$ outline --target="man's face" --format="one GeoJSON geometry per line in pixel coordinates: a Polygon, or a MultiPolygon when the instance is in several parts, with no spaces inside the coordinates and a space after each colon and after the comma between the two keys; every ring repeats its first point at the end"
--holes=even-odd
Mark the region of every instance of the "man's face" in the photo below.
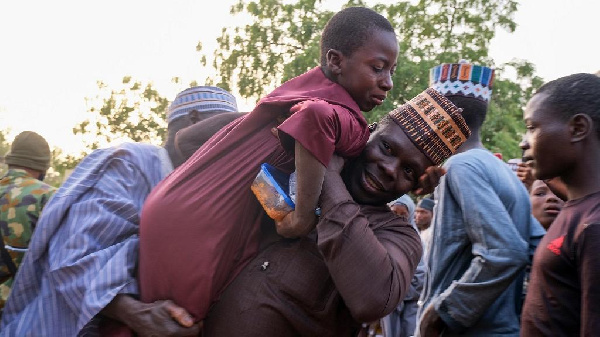
{"type": "Polygon", "coordinates": [[[527,131],[523,140],[520,145],[524,152],[524,156],[523,160],[531,167],[533,176],[537,179],[547,179],[559,176],[564,172],[570,169],[570,165],[574,162],[574,154],[570,146],[569,129],[568,123],[560,119],[555,111],[545,103],[547,95],[543,93],[534,96],[528,103],[525,109],[524,118],[527,127],[527,131]]]}
{"type": "Polygon", "coordinates": [[[417,224],[418,229],[422,231],[430,227],[433,213],[425,208],[417,207],[415,211],[415,215],[414,215],[416,226],[417,224]]]}
{"type": "Polygon", "coordinates": [[[348,165],[344,173],[344,177],[349,190],[355,201],[362,204],[381,205],[387,203],[404,194],[415,189],[418,183],[418,179],[424,172],[427,167],[435,164],[418,149],[395,122],[389,121],[377,127],[376,131],[372,133],[361,155],[348,165]]]}
{"type": "Polygon", "coordinates": [[[394,33],[380,30],[374,28],[372,36],[360,47],[349,56],[342,56],[340,64],[340,73],[337,77],[336,81],[348,92],[358,105],[362,111],[369,111],[381,104],[386,97],[388,91],[392,90],[393,84],[391,76],[395,70],[399,49],[398,43],[394,33]]]}

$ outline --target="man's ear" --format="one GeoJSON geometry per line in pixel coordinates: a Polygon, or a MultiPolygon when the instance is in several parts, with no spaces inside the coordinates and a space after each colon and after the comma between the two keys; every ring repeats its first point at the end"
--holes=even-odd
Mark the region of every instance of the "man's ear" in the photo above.
{"type": "Polygon", "coordinates": [[[571,142],[579,142],[583,140],[588,137],[590,133],[593,129],[593,121],[591,117],[586,114],[580,113],[571,117],[569,121],[569,129],[571,138],[571,142]]]}
{"type": "Polygon", "coordinates": [[[343,59],[343,54],[339,51],[335,49],[329,49],[326,54],[327,66],[331,72],[332,75],[336,76],[336,77],[340,75],[342,71],[341,66],[343,59]]]}

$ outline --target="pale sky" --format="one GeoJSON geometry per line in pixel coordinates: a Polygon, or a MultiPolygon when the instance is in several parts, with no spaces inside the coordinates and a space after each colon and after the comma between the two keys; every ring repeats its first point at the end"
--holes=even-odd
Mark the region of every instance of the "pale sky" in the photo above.
{"type": "MultiPolygon", "coordinates": [[[[0,0],[0,129],[11,128],[11,138],[23,130],[33,130],[45,137],[50,144],[70,152],[79,150],[82,142],[70,132],[74,126],[88,117],[84,98],[97,95],[96,81],[101,80],[110,85],[119,83],[123,76],[130,75],[135,79],[153,82],[158,91],[173,99],[179,89],[171,83],[171,77],[179,76],[185,84],[195,80],[202,84],[208,74],[199,62],[200,56],[194,49],[200,40],[205,52],[214,50],[221,27],[235,25],[228,11],[235,0],[206,1],[178,0],[160,1],[150,0],[56,1],[42,0],[18,1],[0,0]]],[[[578,72],[597,72],[600,68],[600,42],[598,22],[600,18],[600,0],[522,0],[515,18],[518,26],[514,33],[499,32],[491,46],[491,54],[497,65],[515,58],[528,60],[536,65],[538,74],[546,80],[578,72]]],[[[341,6],[342,0],[323,0],[327,7],[337,11],[341,6]]],[[[237,99],[240,109],[249,111],[254,103],[237,99]]]]}

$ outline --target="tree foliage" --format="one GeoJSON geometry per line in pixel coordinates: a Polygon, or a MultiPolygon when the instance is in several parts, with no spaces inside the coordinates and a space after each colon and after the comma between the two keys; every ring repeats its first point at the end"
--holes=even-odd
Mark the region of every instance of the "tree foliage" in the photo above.
{"type": "Polygon", "coordinates": [[[166,113],[169,103],[168,99],[164,97],[153,87],[152,83],[144,83],[132,80],[128,75],[122,81],[120,88],[109,89],[107,85],[101,81],[97,82],[99,93],[93,98],[85,98],[92,116],[73,128],[74,135],[92,135],[84,140],[86,148],[90,151],[106,145],[117,139],[138,142],[148,142],[157,144],[161,143],[166,134],[166,113]]]}
{"type": "MultiPolygon", "coordinates": [[[[512,32],[516,27],[513,17],[517,9],[517,0],[422,0],[418,1],[401,1],[390,4],[372,4],[372,8],[388,18],[397,31],[400,49],[397,69],[393,77],[394,87],[383,105],[364,115],[373,122],[384,114],[418,94],[429,85],[429,69],[438,64],[466,59],[474,63],[495,65],[489,54],[490,42],[499,28],[512,32]]],[[[240,96],[258,99],[283,82],[312,68],[319,64],[319,42],[321,31],[334,12],[324,9],[321,0],[301,0],[293,2],[278,0],[240,1],[231,7],[231,15],[251,17],[250,23],[231,27],[223,27],[221,36],[217,40],[219,47],[215,52],[213,65],[219,74],[214,83],[227,89],[238,89],[240,96]]],[[[517,61],[498,66],[493,96],[483,134],[484,143],[491,151],[502,152],[505,156],[516,157],[520,152],[518,144],[524,129],[521,119],[522,108],[534,89],[542,83],[534,74],[534,67],[528,62],[517,61]],[[510,80],[505,71],[515,73],[518,80],[510,80]]],[[[343,6],[365,5],[364,1],[351,0],[343,6]]]]}

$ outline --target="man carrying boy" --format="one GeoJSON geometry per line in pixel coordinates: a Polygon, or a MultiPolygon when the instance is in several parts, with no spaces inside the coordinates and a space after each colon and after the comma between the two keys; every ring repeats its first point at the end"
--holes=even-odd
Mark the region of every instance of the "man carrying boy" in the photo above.
{"type": "Polygon", "coordinates": [[[592,74],[574,74],[550,82],[542,86],[527,104],[524,115],[527,131],[523,146],[531,156],[528,161],[535,179],[561,178],[567,188],[568,200],[543,239],[535,253],[529,285],[522,316],[521,336],[596,336],[600,330],[600,261],[598,257],[600,245],[600,77],[592,74]]]}
{"type": "Polygon", "coordinates": [[[320,202],[322,213],[316,228],[309,236],[295,240],[277,238],[270,244],[263,242],[264,249],[252,260],[211,309],[205,321],[205,336],[227,337],[232,336],[355,336],[361,328],[361,323],[374,321],[388,314],[405,298],[422,252],[419,235],[406,218],[397,216],[385,205],[399,196],[422,186],[418,178],[449,157],[469,136],[469,131],[456,106],[433,89],[428,89],[411,101],[386,115],[376,127],[361,155],[343,166],[343,160],[335,155],[326,173],[320,202]]]}

